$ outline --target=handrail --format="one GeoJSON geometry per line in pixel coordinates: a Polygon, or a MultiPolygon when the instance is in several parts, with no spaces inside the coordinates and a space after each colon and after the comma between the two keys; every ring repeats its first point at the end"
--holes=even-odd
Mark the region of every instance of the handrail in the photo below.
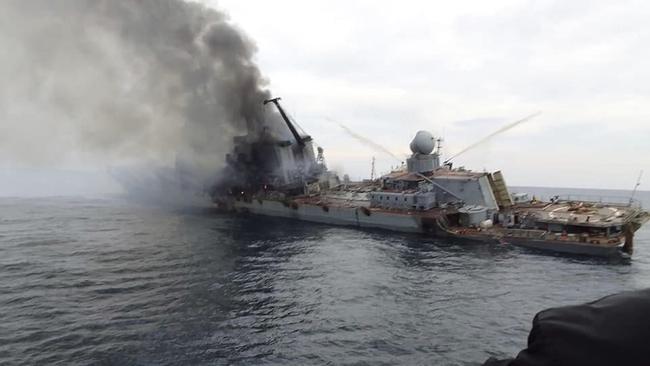
{"type": "Polygon", "coordinates": [[[569,194],[565,195],[558,195],[558,201],[586,202],[591,203],[597,203],[605,205],[609,205],[629,207],[640,208],[642,205],[640,201],[629,197],[615,196],[584,195],[574,194],[569,194]]]}

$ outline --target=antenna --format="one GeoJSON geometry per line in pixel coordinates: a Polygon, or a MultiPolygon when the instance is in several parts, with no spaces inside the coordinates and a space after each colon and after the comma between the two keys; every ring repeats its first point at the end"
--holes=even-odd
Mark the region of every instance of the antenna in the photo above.
{"type": "Polygon", "coordinates": [[[634,202],[634,197],[639,186],[640,186],[643,173],[643,170],[641,170],[638,177],[637,181],[633,189],[630,199],[630,205],[632,205],[633,200],[634,202]]]}
{"type": "Polygon", "coordinates": [[[371,181],[374,181],[376,172],[375,171],[375,158],[373,155],[372,159],[371,168],[371,175],[370,177],[371,181]]]}

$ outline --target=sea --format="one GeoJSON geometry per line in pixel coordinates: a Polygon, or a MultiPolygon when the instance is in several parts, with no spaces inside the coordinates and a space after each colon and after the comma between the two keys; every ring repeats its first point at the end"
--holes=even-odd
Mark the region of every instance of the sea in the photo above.
{"type": "MultiPolygon", "coordinates": [[[[48,197],[44,198],[0,198],[0,365],[479,365],[489,357],[511,357],[524,348],[534,315],[545,308],[580,303],[621,291],[650,287],[650,224],[638,231],[632,260],[604,259],[544,253],[501,244],[470,244],[415,235],[314,224],[283,219],[222,214],[209,207],[163,207],[133,203],[121,198],[48,197]]],[[[541,188],[516,188],[541,198],[561,194],[626,197],[631,192],[541,188]]],[[[638,192],[636,197],[650,208],[650,192],[638,192]]]]}

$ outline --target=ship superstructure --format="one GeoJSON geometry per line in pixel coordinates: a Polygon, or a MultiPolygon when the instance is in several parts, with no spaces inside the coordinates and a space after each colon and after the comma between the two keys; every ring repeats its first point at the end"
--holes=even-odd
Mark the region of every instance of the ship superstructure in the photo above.
{"type": "Polygon", "coordinates": [[[268,135],[261,139],[250,139],[251,135],[235,139],[234,153],[228,156],[228,163],[238,180],[245,183],[232,184],[213,198],[222,207],[230,210],[332,224],[384,229],[485,242],[497,242],[560,252],[606,256],[632,253],[634,232],[650,217],[635,201],[603,202],[556,197],[547,202],[530,199],[525,193],[511,193],[501,172],[475,172],[461,168],[454,168],[448,160],[442,164],[439,140],[426,131],[418,131],[410,145],[412,154],[407,160],[405,167],[372,180],[359,182],[341,181],[334,173],[327,170],[321,148],[314,154],[311,137],[301,134],[275,98],[264,103],[274,103],[293,137],[292,141],[278,139],[268,135]]]}

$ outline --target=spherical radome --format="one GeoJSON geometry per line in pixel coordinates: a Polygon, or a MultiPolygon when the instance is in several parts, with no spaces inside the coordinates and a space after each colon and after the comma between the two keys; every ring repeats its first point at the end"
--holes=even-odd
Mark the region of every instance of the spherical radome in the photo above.
{"type": "Polygon", "coordinates": [[[411,143],[410,146],[411,151],[415,154],[421,154],[425,155],[430,154],[433,150],[435,146],[435,140],[432,134],[426,131],[418,131],[411,143]]]}

